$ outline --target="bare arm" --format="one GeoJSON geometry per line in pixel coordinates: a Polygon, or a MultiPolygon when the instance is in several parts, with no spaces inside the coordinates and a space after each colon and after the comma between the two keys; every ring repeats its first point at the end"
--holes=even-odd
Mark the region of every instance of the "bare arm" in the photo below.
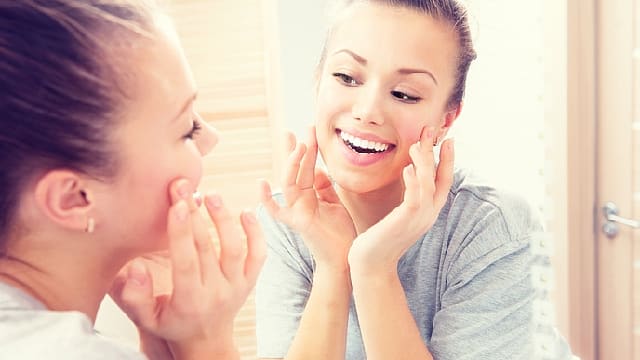
{"type": "Polygon", "coordinates": [[[262,202],[270,215],[300,233],[316,264],[310,294],[303,312],[297,332],[287,352],[286,359],[325,360],[345,358],[347,325],[351,291],[350,277],[347,262],[348,251],[355,234],[353,222],[333,189],[332,185],[326,174],[315,170],[317,147],[314,131],[310,131],[310,138],[308,144],[296,143],[294,138],[290,136],[288,151],[289,155],[284,179],[283,190],[286,204],[282,207],[273,200],[269,183],[263,183],[262,202]]]}
{"type": "Polygon", "coordinates": [[[411,146],[410,155],[413,163],[405,168],[403,175],[405,190],[403,202],[383,219],[355,239],[349,254],[354,299],[367,356],[369,360],[386,359],[432,359],[411,313],[397,271],[398,261],[405,251],[432,226],[445,202],[453,180],[453,149],[451,141],[444,142],[440,160],[436,173],[433,155],[432,131],[423,131],[420,142],[411,146]]]}
{"type": "Polygon", "coordinates": [[[286,357],[287,360],[304,359],[345,359],[346,335],[351,288],[348,271],[333,270],[326,268],[318,268],[315,273],[312,291],[300,323],[300,326],[286,357]]]}
{"type": "Polygon", "coordinates": [[[386,272],[388,273],[376,274],[371,273],[362,276],[354,275],[354,299],[358,314],[359,322],[368,359],[374,360],[379,359],[413,359],[428,360],[432,358],[420,334],[414,319],[409,309],[403,289],[396,272],[386,272]]]}

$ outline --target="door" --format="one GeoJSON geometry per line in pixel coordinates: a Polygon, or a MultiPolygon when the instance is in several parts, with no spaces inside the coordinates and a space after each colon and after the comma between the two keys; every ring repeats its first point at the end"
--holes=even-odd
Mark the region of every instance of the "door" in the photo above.
{"type": "Polygon", "coordinates": [[[638,52],[640,48],[638,20],[640,0],[597,0],[596,5],[596,154],[596,223],[597,336],[598,340],[597,349],[598,359],[640,359],[640,231],[633,228],[639,224],[624,219],[640,219],[640,84],[638,52]],[[608,213],[611,221],[604,218],[608,213]],[[608,210],[603,209],[609,203],[608,210]]]}

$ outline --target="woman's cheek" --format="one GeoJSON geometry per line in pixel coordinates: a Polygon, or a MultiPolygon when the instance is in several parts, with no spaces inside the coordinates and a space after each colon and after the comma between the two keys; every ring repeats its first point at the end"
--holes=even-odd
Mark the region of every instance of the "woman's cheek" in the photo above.
{"type": "Polygon", "coordinates": [[[409,144],[413,144],[419,141],[422,131],[425,125],[416,119],[405,119],[397,128],[398,133],[405,142],[409,144]]]}
{"type": "Polygon", "coordinates": [[[175,164],[180,167],[178,177],[185,178],[189,181],[192,186],[197,187],[199,184],[203,175],[203,158],[198,149],[195,142],[191,141],[188,145],[188,149],[175,164]]]}
{"type": "Polygon", "coordinates": [[[420,115],[425,113],[429,110],[421,109],[419,111],[411,111],[410,113],[402,114],[402,118],[397,123],[397,130],[401,137],[411,144],[418,142],[423,131],[431,126],[434,130],[437,126],[437,119],[430,116],[420,115]]]}

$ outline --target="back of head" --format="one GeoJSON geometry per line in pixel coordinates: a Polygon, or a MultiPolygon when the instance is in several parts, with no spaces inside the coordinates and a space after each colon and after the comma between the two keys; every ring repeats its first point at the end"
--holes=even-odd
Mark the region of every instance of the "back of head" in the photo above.
{"type": "Polygon", "coordinates": [[[119,107],[127,96],[118,80],[122,78],[112,49],[130,45],[134,38],[144,36],[151,23],[151,5],[141,0],[21,0],[17,1],[0,1],[0,106],[0,254],[4,249],[4,239],[18,227],[15,218],[20,194],[38,175],[55,168],[69,169],[93,176],[107,178],[114,173],[117,166],[108,135],[116,122],[119,107]]]}

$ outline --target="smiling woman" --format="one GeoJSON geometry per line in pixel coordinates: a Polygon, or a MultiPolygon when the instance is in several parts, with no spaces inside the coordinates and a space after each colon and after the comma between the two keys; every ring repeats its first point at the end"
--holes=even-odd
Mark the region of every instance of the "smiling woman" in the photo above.
{"type": "Polygon", "coordinates": [[[467,72],[475,54],[471,40],[466,10],[458,0],[393,1],[372,0],[368,1],[341,1],[332,21],[315,79],[316,99],[315,126],[303,144],[290,137],[281,191],[272,192],[269,184],[263,183],[263,210],[258,213],[269,243],[269,255],[257,288],[258,355],[262,358],[312,359],[446,359],[489,358],[494,359],[571,358],[570,349],[548,323],[538,327],[534,308],[537,296],[532,265],[537,260],[531,246],[543,233],[540,220],[523,197],[504,191],[453,165],[453,141],[444,139],[462,111],[467,72]],[[322,157],[327,170],[315,167],[318,154],[322,157]],[[547,336],[544,346],[539,346],[537,330],[547,336]],[[440,148],[439,161],[434,160],[434,148],[440,148]]]}

